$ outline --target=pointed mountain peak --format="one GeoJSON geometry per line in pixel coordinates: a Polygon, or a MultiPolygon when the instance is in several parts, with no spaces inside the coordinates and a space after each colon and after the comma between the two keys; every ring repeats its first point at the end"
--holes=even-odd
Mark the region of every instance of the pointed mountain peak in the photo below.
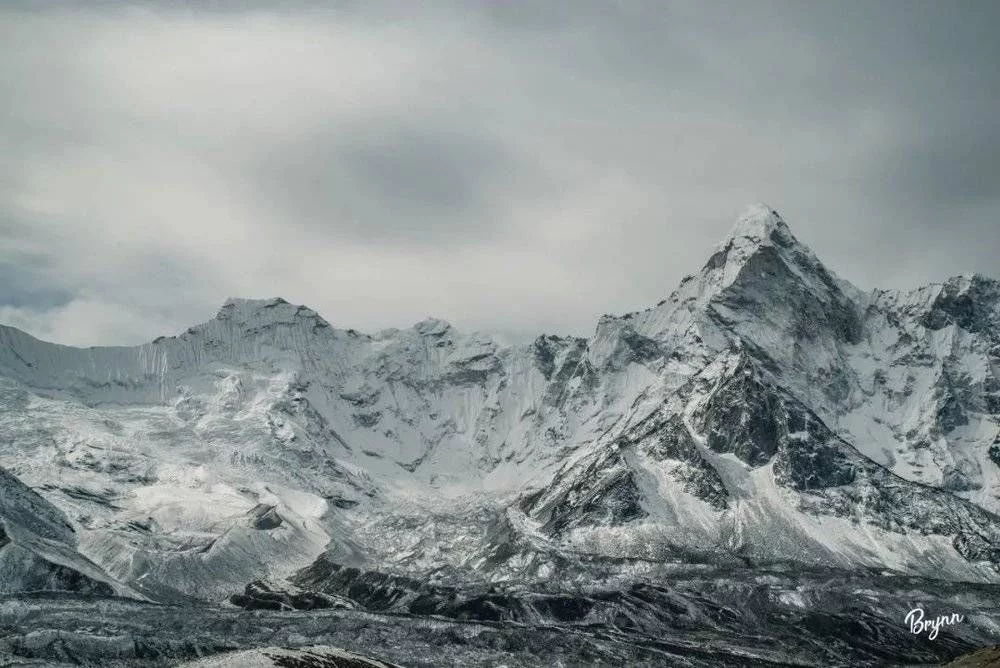
{"type": "Polygon", "coordinates": [[[745,208],[738,218],[735,225],[723,244],[741,239],[758,242],[762,244],[773,243],[784,246],[795,243],[795,239],[792,235],[787,225],[778,212],[765,203],[755,203],[745,208]]]}
{"type": "Polygon", "coordinates": [[[829,271],[806,245],[797,240],[780,214],[766,204],[754,204],[743,211],[729,235],[717,247],[700,272],[682,283],[668,302],[697,304],[733,318],[742,315],[769,318],[775,321],[799,321],[801,315],[808,313],[810,322],[802,322],[802,330],[813,329],[830,316],[835,322],[834,327],[852,341],[859,333],[854,303],[862,296],[858,290],[829,271]]]}
{"type": "Polygon", "coordinates": [[[811,250],[795,238],[789,227],[779,213],[768,205],[763,203],[758,203],[749,206],[743,210],[729,234],[716,248],[716,252],[708,264],[717,266],[720,261],[745,260],[761,249],[773,247],[785,249],[794,249],[815,260],[811,250]]]}
{"type": "Polygon", "coordinates": [[[729,283],[753,257],[768,249],[772,249],[789,259],[790,264],[821,270],[822,265],[809,248],[797,240],[779,213],[765,203],[752,204],[745,209],[728,235],[717,247],[703,269],[703,273],[715,274],[721,271],[725,276],[724,283],[729,283]]]}
{"type": "Polygon", "coordinates": [[[216,315],[216,319],[233,319],[239,316],[252,314],[267,308],[274,308],[290,304],[287,301],[279,297],[267,299],[253,299],[229,297],[220,308],[216,315]]]}
{"type": "Polygon", "coordinates": [[[734,318],[740,313],[769,318],[774,322],[795,322],[799,332],[816,331],[825,323],[846,340],[855,340],[860,332],[855,303],[860,296],[858,290],[829,271],[808,247],[796,239],[783,219],[775,210],[764,204],[756,204],[747,208],[738,219],[732,231],[717,248],[688,290],[702,304],[713,303],[734,318]]]}
{"type": "Polygon", "coordinates": [[[329,327],[328,323],[314,310],[306,306],[292,304],[282,298],[259,299],[231,298],[226,300],[214,318],[215,321],[229,321],[234,323],[252,325],[287,324],[309,321],[310,326],[329,327]]]}

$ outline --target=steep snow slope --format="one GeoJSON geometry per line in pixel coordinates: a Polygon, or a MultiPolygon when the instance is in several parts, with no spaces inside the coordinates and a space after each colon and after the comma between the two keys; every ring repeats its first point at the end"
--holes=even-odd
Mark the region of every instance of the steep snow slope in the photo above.
{"type": "Polygon", "coordinates": [[[906,478],[945,488],[990,510],[1000,510],[1000,449],[997,445],[1000,419],[1000,283],[980,276],[958,277],[908,293],[875,291],[867,305],[868,341],[851,352],[854,369],[858,369],[859,392],[842,406],[841,425],[867,448],[867,453],[906,478]]]}
{"type": "Polygon", "coordinates": [[[224,598],[252,580],[285,578],[315,560],[448,579],[543,578],[569,563],[581,573],[611,573],[617,566],[594,567],[588,560],[626,556],[637,563],[690,559],[750,563],[790,561],[884,568],[957,579],[996,580],[998,556],[1000,360],[998,284],[982,277],[963,278],[909,293],[862,293],[828,271],[773,210],[760,204],[748,210],[701,270],[655,308],[600,320],[591,339],[543,336],[526,346],[504,346],[482,334],[462,334],[440,319],[371,335],[333,328],[312,310],[279,300],[229,300],[209,322],[136,348],[71,348],[42,342],[0,325],[0,461],[67,514],[80,534],[80,550],[121,581],[163,584],[210,598],[224,598]]]}

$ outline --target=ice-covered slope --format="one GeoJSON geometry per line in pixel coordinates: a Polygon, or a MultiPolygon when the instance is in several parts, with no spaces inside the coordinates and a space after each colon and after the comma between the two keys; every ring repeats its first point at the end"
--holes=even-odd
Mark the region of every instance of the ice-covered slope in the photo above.
{"type": "Polygon", "coordinates": [[[570,400],[572,377],[585,342],[546,336],[526,349],[502,348],[484,335],[462,336],[441,320],[426,320],[407,330],[365,335],[332,329],[312,311],[277,300],[230,300],[210,322],[141,347],[76,349],[46,344],[8,327],[0,330],[4,411],[0,415],[4,443],[0,457],[74,519],[81,533],[81,549],[123,581],[145,579],[204,596],[223,597],[257,577],[282,577],[309,563],[326,547],[348,561],[373,560],[371,546],[355,545],[350,522],[362,524],[420,496],[456,497],[483,490],[511,490],[559,459],[558,443],[567,438],[576,415],[559,408],[570,400]]]}
{"type": "Polygon", "coordinates": [[[80,534],[80,550],[121,581],[151,582],[212,598],[224,598],[254,579],[282,579],[316,560],[442,578],[543,578],[555,568],[591,569],[585,560],[626,556],[640,560],[791,561],[885,568],[957,579],[998,579],[998,462],[998,286],[986,278],[956,279],[911,293],[863,293],[829,272],[771,208],[751,206],[701,270],[648,311],[601,318],[591,339],[543,336],[528,345],[505,346],[482,334],[462,334],[442,320],[428,319],[410,328],[369,334],[334,328],[310,309],[279,300],[229,300],[213,320],[139,347],[78,349],[46,343],[0,325],[0,462],[66,513],[80,534]]]}
{"type": "Polygon", "coordinates": [[[945,488],[994,512],[1000,510],[1000,392],[1000,282],[980,276],[958,277],[908,293],[877,291],[867,300],[867,340],[852,351],[852,366],[857,370],[858,386],[853,396],[838,407],[842,413],[838,422],[872,457],[909,479],[945,488]]]}

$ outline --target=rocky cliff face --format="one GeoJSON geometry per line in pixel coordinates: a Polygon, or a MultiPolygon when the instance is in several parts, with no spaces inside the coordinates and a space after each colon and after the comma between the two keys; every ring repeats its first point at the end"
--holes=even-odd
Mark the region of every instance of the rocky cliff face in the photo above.
{"type": "Polygon", "coordinates": [[[442,320],[428,319],[408,329],[365,334],[333,327],[312,310],[280,300],[229,300],[210,322],[139,347],[78,349],[44,343],[12,328],[0,327],[0,462],[66,514],[84,555],[119,582],[152,584],[222,601],[254,580],[287,578],[320,558],[334,564],[448,584],[539,581],[554,574],[585,582],[632,575],[682,560],[728,564],[789,564],[888,569],[940,579],[1000,581],[1000,334],[1000,283],[975,275],[907,292],[861,292],[827,270],[773,209],[750,207],[700,271],[649,311],[601,318],[591,339],[543,336],[524,346],[504,346],[483,334],[462,334],[442,320]]]}

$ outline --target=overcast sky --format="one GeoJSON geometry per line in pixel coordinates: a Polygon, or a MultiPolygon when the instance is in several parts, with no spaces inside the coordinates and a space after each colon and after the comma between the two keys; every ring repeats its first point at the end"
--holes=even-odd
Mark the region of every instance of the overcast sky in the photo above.
{"type": "Polygon", "coordinates": [[[467,330],[589,334],[600,314],[642,309],[669,295],[682,276],[698,269],[747,203],[765,200],[831,268],[863,288],[914,286],[972,270],[1000,276],[1000,2],[748,2],[504,2],[186,3],[8,2],[0,4],[0,320],[49,340],[79,345],[139,343],[210,318],[227,296],[280,297],[315,308],[334,325],[371,331],[438,315],[467,330]]]}

